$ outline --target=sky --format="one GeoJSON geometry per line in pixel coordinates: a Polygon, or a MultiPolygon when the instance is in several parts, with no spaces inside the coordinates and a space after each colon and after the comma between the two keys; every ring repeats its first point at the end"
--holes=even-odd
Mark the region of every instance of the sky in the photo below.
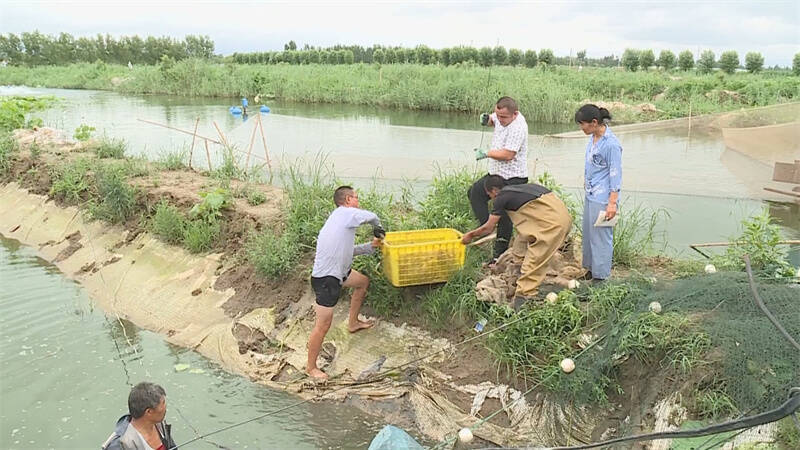
{"type": "Polygon", "coordinates": [[[144,0],[66,1],[4,0],[0,12],[0,33],[37,30],[47,34],[66,32],[78,36],[106,33],[118,36],[131,34],[182,37],[187,34],[208,35],[216,42],[216,53],[279,50],[292,39],[299,45],[329,46],[341,44],[416,46],[422,44],[435,48],[463,45],[532,49],[550,48],[561,57],[586,49],[588,58],[620,54],[627,48],[653,49],[657,55],[664,48],[677,53],[687,49],[699,56],[699,51],[710,49],[718,56],[723,50],[736,50],[742,62],[747,51],[758,51],[764,56],[766,65],[791,66],[793,54],[800,52],[800,0],[733,1],[729,0],[603,1],[416,1],[264,1],[144,0]]]}

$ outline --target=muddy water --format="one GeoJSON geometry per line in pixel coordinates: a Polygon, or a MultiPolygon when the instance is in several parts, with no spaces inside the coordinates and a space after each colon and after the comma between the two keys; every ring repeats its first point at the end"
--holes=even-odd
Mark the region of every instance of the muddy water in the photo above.
{"type": "MultiPolygon", "coordinates": [[[[0,412],[0,448],[98,448],[112,430],[117,418],[125,412],[129,384],[149,379],[163,385],[168,393],[167,420],[172,423],[176,442],[181,443],[195,437],[193,428],[205,433],[298,401],[295,397],[267,389],[242,378],[228,374],[193,351],[169,345],[159,335],[139,329],[131,323],[107,316],[93,306],[80,286],[62,276],[55,267],[36,257],[34,251],[0,236],[0,412]],[[185,364],[190,368],[177,372],[175,364],[185,364]]],[[[365,448],[373,436],[384,424],[381,420],[340,404],[323,403],[303,406],[209,437],[210,442],[199,441],[185,448],[232,448],[365,448]]]]}

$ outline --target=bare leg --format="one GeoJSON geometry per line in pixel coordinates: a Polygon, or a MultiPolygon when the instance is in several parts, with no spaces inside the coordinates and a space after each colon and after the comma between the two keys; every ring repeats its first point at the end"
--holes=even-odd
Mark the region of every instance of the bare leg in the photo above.
{"type": "Polygon", "coordinates": [[[325,336],[331,325],[333,314],[333,308],[315,305],[316,321],[309,338],[308,349],[308,358],[306,368],[306,372],[314,378],[324,380],[328,378],[328,375],[321,371],[317,366],[316,362],[325,336]]]}
{"type": "Polygon", "coordinates": [[[342,286],[353,288],[350,303],[348,329],[352,334],[360,330],[369,328],[373,326],[375,322],[365,322],[358,319],[359,312],[366,295],[369,284],[369,279],[364,275],[352,269],[350,274],[342,286]]]}

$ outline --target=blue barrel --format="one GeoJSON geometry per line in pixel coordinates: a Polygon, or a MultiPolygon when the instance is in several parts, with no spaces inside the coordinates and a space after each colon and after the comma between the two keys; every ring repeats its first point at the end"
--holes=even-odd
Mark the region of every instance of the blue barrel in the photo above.
{"type": "Polygon", "coordinates": [[[260,108],[260,112],[264,113],[268,113],[270,112],[270,108],[264,105],[263,104],[260,108]]]}
{"type": "Polygon", "coordinates": [[[233,106],[229,108],[230,113],[234,115],[242,114],[242,110],[241,108],[236,106],[233,106]]]}

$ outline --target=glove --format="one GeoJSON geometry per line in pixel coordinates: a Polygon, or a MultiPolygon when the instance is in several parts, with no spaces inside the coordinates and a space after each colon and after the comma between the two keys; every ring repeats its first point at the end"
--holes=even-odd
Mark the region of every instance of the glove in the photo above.
{"type": "Polygon", "coordinates": [[[488,151],[487,149],[479,148],[475,148],[474,151],[475,151],[475,155],[476,161],[483,160],[481,159],[486,159],[488,156],[488,151]]]}
{"type": "Polygon", "coordinates": [[[483,126],[487,126],[490,118],[490,116],[488,113],[484,113],[480,115],[480,124],[483,126]]]}
{"type": "Polygon", "coordinates": [[[382,239],[385,237],[386,233],[384,229],[380,226],[373,226],[373,234],[375,238],[382,239]]]}

